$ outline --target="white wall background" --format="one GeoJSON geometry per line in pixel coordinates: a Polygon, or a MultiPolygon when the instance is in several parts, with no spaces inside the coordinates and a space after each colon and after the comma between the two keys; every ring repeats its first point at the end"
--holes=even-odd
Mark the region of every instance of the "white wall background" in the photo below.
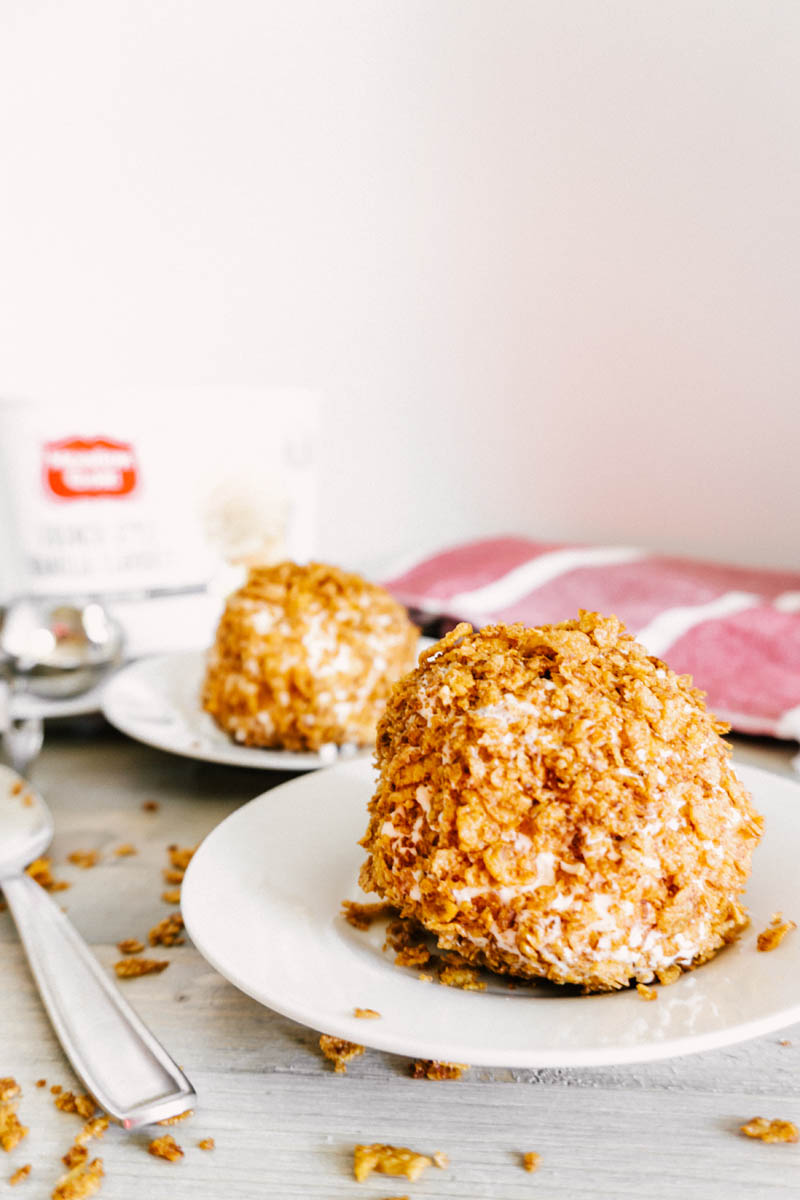
{"type": "Polygon", "coordinates": [[[800,4],[791,0],[107,0],[0,0],[0,390],[28,390],[63,380],[159,385],[305,383],[326,389],[321,552],[346,562],[378,562],[400,553],[488,531],[518,530],[549,538],[626,541],[746,561],[800,566],[800,335],[800,4]]]}

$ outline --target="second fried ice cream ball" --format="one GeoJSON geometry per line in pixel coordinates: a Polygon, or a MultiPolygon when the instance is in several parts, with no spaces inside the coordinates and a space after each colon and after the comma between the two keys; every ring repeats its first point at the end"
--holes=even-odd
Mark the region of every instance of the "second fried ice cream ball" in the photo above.
{"type": "Polygon", "coordinates": [[[539,628],[493,626],[477,632],[462,624],[422,658],[419,667],[396,686],[378,730],[378,787],[371,804],[361,882],[436,935],[440,946],[500,972],[605,990],[661,978],[704,961],[735,936],[746,920],[740,900],[763,823],[729,765],[729,749],[719,734],[726,729],[705,709],[702,694],[628,636],[616,619],[582,612],[577,620],[539,628]]]}

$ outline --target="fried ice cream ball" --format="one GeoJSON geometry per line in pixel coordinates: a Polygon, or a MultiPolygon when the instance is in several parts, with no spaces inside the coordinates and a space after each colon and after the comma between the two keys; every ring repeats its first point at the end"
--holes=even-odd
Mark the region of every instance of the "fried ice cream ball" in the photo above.
{"type": "Polygon", "coordinates": [[[315,562],[304,566],[288,562],[251,569],[244,586],[229,597],[209,657],[202,699],[203,706],[235,741],[251,746],[278,747],[296,751],[315,751],[332,744],[370,745],[392,685],[413,665],[418,635],[405,610],[386,591],[353,574],[315,562]]]}
{"type": "Polygon", "coordinates": [[[368,853],[359,882],[435,934],[440,945],[494,971],[578,985],[593,992],[671,978],[711,957],[747,923],[740,899],[763,824],[729,764],[729,748],[719,735],[727,729],[705,710],[702,694],[628,636],[616,618],[581,611],[577,620],[531,629],[520,625],[487,627],[478,632],[463,624],[420,657],[419,667],[396,685],[379,726],[376,757],[380,775],[363,844],[368,853]]]}

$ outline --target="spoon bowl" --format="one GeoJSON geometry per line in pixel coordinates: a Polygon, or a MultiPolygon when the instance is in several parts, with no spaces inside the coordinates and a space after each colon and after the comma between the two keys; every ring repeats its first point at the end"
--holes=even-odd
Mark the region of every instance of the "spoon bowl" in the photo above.
{"type": "Polygon", "coordinates": [[[43,854],[53,837],[54,827],[51,815],[42,798],[9,767],[0,765],[0,880],[7,875],[19,873],[31,862],[43,854]]]}

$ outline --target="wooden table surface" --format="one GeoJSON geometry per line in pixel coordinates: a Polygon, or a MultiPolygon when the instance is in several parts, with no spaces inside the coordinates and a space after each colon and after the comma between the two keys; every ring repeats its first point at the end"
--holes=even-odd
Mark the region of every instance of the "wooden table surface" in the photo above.
{"type": "MultiPolygon", "coordinates": [[[[474,1069],[458,1082],[411,1080],[408,1060],[373,1050],[351,1063],[346,1076],[335,1075],[317,1049],[318,1034],[270,1012],[229,985],[188,945],[152,953],[171,960],[163,974],[123,982],[126,995],[189,1075],[200,1096],[195,1116],[171,1130],[186,1152],[176,1165],[152,1157],[145,1151],[152,1132],[111,1129],[91,1150],[103,1157],[106,1175],[101,1195],[109,1200],[304,1197],[496,1198],[697,1197],[723,1200],[800,1195],[800,1145],[767,1145],[739,1136],[738,1125],[754,1115],[800,1120],[800,1026],[724,1050],[638,1066],[540,1070],[474,1069]],[[387,1142],[450,1155],[448,1170],[430,1169],[417,1184],[375,1175],[360,1185],[352,1176],[352,1148],[357,1142],[387,1142]],[[521,1151],[540,1153],[540,1170],[529,1175],[520,1166],[521,1151]],[[217,1146],[208,1153],[197,1148],[198,1139],[212,1136],[217,1146]]],[[[106,967],[118,959],[117,940],[145,934],[171,908],[161,900],[167,844],[193,845],[235,808],[284,778],[274,774],[196,763],[135,744],[110,731],[97,718],[52,729],[31,777],[53,807],[58,831],[52,850],[55,872],[73,885],[58,897],[106,967]],[[66,855],[77,850],[100,850],[101,863],[89,871],[66,864],[66,855]],[[112,850],[125,841],[136,845],[138,855],[117,859],[112,850]],[[143,811],[144,800],[158,800],[158,812],[143,811]]],[[[24,1088],[19,1115],[31,1132],[11,1154],[0,1154],[0,1195],[48,1198],[80,1119],[55,1109],[49,1089],[35,1089],[36,1079],[77,1087],[43,1012],[7,912],[0,916],[0,1076],[14,1075],[24,1088]],[[5,1182],[17,1166],[31,1162],[31,1176],[12,1191],[5,1182]]],[[[790,748],[751,739],[735,741],[737,758],[791,775],[790,748]]]]}

